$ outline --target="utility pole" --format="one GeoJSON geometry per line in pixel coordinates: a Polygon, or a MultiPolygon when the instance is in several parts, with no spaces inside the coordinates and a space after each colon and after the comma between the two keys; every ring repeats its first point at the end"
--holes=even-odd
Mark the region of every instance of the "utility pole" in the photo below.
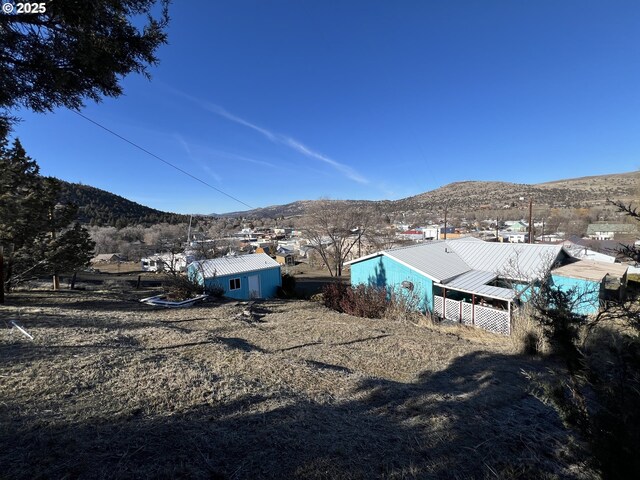
{"type": "Polygon", "coordinates": [[[444,218],[444,240],[448,239],[447,238],[447,220],[448,206],[449,202],[447,201],[445,205],[444,218]]]}
{"type": "Polygon", "coordinates": [[[529,206],[529,243],[532,244],[534,243],[533,232],[532,211],[532,200],[530,197],[529,206]]]}
{"type": "Polygon", "coordinates": [[[496,242],[500,241],[499,240],[499,217],[497,217],[496,220],[496,242]]]}

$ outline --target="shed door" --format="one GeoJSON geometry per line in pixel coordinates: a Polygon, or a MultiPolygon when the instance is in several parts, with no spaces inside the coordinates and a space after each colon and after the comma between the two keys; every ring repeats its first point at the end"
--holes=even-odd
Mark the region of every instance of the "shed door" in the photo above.
{"type": "Polygon", "coordinates": [[[259,275],[252,275],[248,277],[248,284],[249,294],[250,298],[261,298],[260,280],[259,275]]]}

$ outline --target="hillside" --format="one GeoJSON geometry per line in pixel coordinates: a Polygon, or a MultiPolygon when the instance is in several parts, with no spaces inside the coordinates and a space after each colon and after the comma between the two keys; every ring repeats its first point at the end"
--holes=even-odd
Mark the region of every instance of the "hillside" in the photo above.
{"type": "MultiPolygon", "coordinates": [[[[492,181],[468,181],[452,183],[431,191],[394,201],[343,200],[348,204],[366,206],[375,205],[382,214],[399,215],[407,213],[422,215],[434,212],[442,212],[446,204],[452,214],[465,214],[469,212],[510,208],[523,210],[527,207],[529,199],[533,199],[537,209],[544,208],[586,208],[604,205],[607,198],[630,202],[640,198],[640,171],[626,173],[568,179],[538,184],[521,184],[492,181]]],[[[188,222],[188,216],[164,212],[144,206],[98,188],[61,181],[62,188],[61,203],[75,203],[80,208],[79,220],[84,223],[95,225],[125,226],[131,224],[149,225],[164,222],[171,223],[188,222]]],[[[223,217],[270,218],[302,216],[312,204],[314,200],[303,200],[281,205],[276,205],[245,211],[239,211],[211,215],[223,217]]]]}
{"type": "MultiPolygon", "coordinates": [[[[368,201],[348,200],[344,201],[353,204],[376,204],[383,213],[422,212],[442,211],[446,204],[451,212],[464,213],[472,211],[511,208],[526,208],[530,198],[534,201],[536,208],[586,208],[605,204],[607,198],[629,202],[640,198],[640,171],[626,173],[568,179],[538,184],[522,184],[492,181],[468,181],[451,183],[437,189],[395,201],[368,201]]],[[[273,217],[302,215],[314,201],[305,200],[291,203],[246,211],[226,213],[219,216],[273,217]]]]}
{"type": "Polygon", "coordinates": [[[186,309],[155,309],[136,301],[150,292],[113,293],[85,291],[30,291],[13,294],[7,306],[0,306],[0,318],[15,319],[36,338],[32,343],[18,333],[0,337],[0,395],[3,400],[0,418],[0,443],[11,446],[0,451],[4,478],[169,478],[226,479],[285,478],[328,479],[425,479],[474,478],[593,478],[583,459],[568,451],[570,436],[552,407],[532,397],[524,372],[544,374],[551,361],[518,355],[509,339],[464,327],[416,326],[409,322],[363,319],[333,312],[314,302],[272,300],[259,303],[259,322],[242,320],[245,303],[205,303],[186,309]]]}
{"type": "Polygon", "coordinates": [[[132,224],[152,225],[159,223],[178,223],[188,221],[188,216],[164,212],[141,205],[125,198],[91,186],[60,181],[61,189],[60,203],[73,203],[79,207],[78,220],[83,223],[101,226],[113,226],[122,227],[132,224]]]}

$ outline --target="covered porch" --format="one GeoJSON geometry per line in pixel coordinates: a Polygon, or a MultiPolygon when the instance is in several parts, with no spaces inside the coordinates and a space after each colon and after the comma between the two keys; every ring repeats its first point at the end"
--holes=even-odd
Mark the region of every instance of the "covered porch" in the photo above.
{"type": "Polygon", "coordinates": [[[433,313],[443,319],[481,328],[491,332],[509,336],[511,332],[511,317],[516,296],[515,290],[487,284],[495,281],[497,276],[493,273],[474,270],[466,273],[446,284],[434,283],[434,301],[433,313]]]}

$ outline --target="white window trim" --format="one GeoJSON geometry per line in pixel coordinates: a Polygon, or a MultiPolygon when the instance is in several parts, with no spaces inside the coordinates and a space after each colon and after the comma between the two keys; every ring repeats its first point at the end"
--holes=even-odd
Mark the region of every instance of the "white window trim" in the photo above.
{"type": "Polygon", "coordinates": [[[235,277],[237,278],[233,278],[229,279],[229,290],[232,291],[240,290],[241,288],[241,281],[240,277],[235,277]],[[238,287],[236,288],[232,288],[232,281],[233,283],[236,279],[238,282],[238,287]]]}

